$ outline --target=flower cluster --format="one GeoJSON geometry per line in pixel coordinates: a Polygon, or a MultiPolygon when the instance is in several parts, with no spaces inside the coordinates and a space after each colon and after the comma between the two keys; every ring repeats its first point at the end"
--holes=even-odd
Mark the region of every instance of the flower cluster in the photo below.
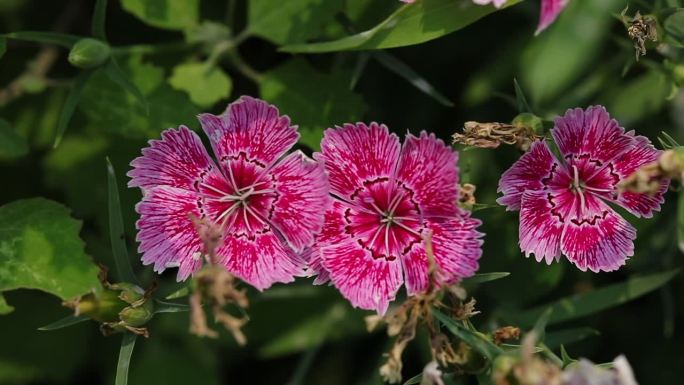
{"type": "MultiPolygon", "coordinates": [[[[185,127],[167,130],[132,162],[129,186],[142,188],[143,198],[136,208],[140,216],[137,226],[143,264],[154,264],[155,272],[178,266],[178,280],[185,280],[206,262],[222,268],[261,291],[276,283],[290,283],[298,276],[316,276],[315,284],[331,282],[354,306],[384,314],[403,284],[409,296],[421,295],[475,274],[482,251],[482,234],[476,230],[482,223],[459,206],[458,154],[431,133],[407,134],[403,144],[385,125],[357,123],[327,129],[321,143],[321,151],[310,159],[299,151],[286,154],[299,138],[297,128],[272,105],[244,96],[220,115],[203,114],[198,117],[217,159],[211,159],[197,134],[185,127]]],[[[650,217],[659,208],[669,181],[659,178],[655,193],[642,193],[619,188],[639,167],[657,160],[660,154],[645,137],[624,131],[603,107],[569,110],[551,132],[562,158],[557,160],[545,140],[538,140],[499,180],[500,204],[520,212],[520,248],[525,254],[550,263],[564,255],[581,270],[612,271],[623,265],[634,249],[635,229],[608,205],[617,204],[636,216],[650,217]]]]}
{"type": "Polygon", "coordinates": [[[458,181],[457,154],[440,140],[424,132],[417,137],[409,134],[404,144],[382,124],[348,124],[327,131],[315,161],[298,151],[285,155],[298,139],[297,128],[274,107],[261,100],[244,97],[231,104],[223,115],[202,114],[198,117],[216,156],[216,162],[209,155],[197,134],[185,127],[164,131],[161,140],[153,140],[132,163],[129,186],[142,188],[143,198],[136,208],[141,218],[137,221],[139,248],[144,264],[154,264],[155,271],[160,272],[170,267],[179,267],[178,280],[185,280],[206,262],[224,267],[227,271],[260,290],[279,282],[291,282],[297,276],[318,274],[317,282],[332,281],[346,298],[355,306],[384,313],[404,282],[410,295],[421,293],[432,284],[449,284],[475,273],[481,253],[481,234],[475,230],[480,222],[458,207],[458,181]],[[439,269],[438,282],[428,282],[428,266],[424,238],[429,235],[433,238],[435,260],[439,269]]]}

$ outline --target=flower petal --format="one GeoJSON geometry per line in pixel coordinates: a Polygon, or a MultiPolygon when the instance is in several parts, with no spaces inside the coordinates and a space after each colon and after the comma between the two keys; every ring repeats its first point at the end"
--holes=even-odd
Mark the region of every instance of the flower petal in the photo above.
{"type": "Polygon", "coordinates": [[[611,208],[599,199],[587,194],[586,199],[586,208],[578,215],[574,215],[566,224],[561,237],[561,248],[566,257],[582,271],[590,270],[594,272],[616,270],[625,263],[628,258],[633,255],[634,249],[633,241],[636,237],[636,230],[625,220],[611,208]]]}
{"type": "Polygon", "coordinates": [[[330,281],[329,273],[325,268],[323,264],[321,252],[322,247],[343,242],[348,239],[348,235],[345,229],[346,223],[344,217],[346,208],[345,204],[338,200],[333,200],[329,209],[325,211],[324,220],[324,224],[321,231],[316,235],[314,243],[312,247],[305,249],[302,253],[304,259],[308,261],[309,268],[308,271],[308,276],[318,276],[313,284],[322,284],[330,281]]]}
{"type": "Polygon", "coordinates": [[[538,26],[536,32],[538,34],[547,28],[551,24],[552,24],[567,5],[569,0],[541,0],[541,12],[538,26]]]}
{"type": "MultiPolygon", "coordinates": [[[[564,224],[564,214],[553,210],[560,204],[568,205],[567,200],[561,199],[562,195],[549,191],[527,191],[523,194],[520,214],[519,237],[519,244],[526,257],[533,253],[538,262],[545,260],[547,264],[551,264],[554,260],[559,260],[561,254],[560,241],[564,224]]],[[[574,202],[569,202],[570,206],[574,202]]]]}
{"type": "MultiPolygon", "coordinates": [[[[452,284],[460,279],[472,276],[478,268],[478,261],[482,253],[482,234],[475,229],[481,225],[481,221],[470,217],[469,213],[464,212],[461,216],[448,219],[426,219],[427,226],[432,233],[432,246],[434,258],[439,270],[438,280],[443,284],[452,284]]],[[[405,281],[408,295],[414,295],[425,291],[428,286],[428,262],[423,242],[419,246],[410,251],[404,259],[404,269],[405,281]]]]}
{"type": "Polygon", "coordinates": [[[278,282],[283,283],[293,282],[295,277],[304,275],[305,261],[293,252],[285,242],[273,232],[256,234],[252,240],[244,236],[227,236],[224,241],[224,245],[217,252],[219,263],[223,264],[228,271],[259,290],[263,290],[278,282]]]}
{"type": "Polygon", "coordinates": [[[135,159],[130,164],[134,167],[127,174],[131,179],[128,183],[128,187],[139,187],[147,189],[162,185],[180,188],[196,192],[199,188],[198,183],[206,176],[212,176],[216,178],[222,178],[220,172],[206,151],[198,135],[183,125],[178,129],[169,129],[161,133],[162,140],[149,140],[149,147],[142,149],[142,156],[135,159]]]}
{"type": "Polygon", "coordinates": [[[497,200],[498,203],[507,206],[507,210],[520,210],[523,193],[528,190],[540,190],[550,185],[553,181],[559,177],[560,165],[551,152],[545,141],[537,141],[532,144],[530,149],[503,174],[499,182],[498,191],[505,194],[497,200]]]}
{"type": "MultiPolygon", "coordinates": [[[[643,136],[635,136],[633,142],[633,146],[613,161],[614,171],[623,179],[629,176],[643,165],[657,160],[661,152],[652,145],[649,139],[643,136]]],[[[621,192],[618,196],[616,203],[626,209],[635,216],[648,218],[652,217],[654,211],[660,211],[660,206],[664,201],[663,195],[669,186],[669,180],[665,180],[661,184],[660,188],[656,194],[641,194],[627,191],[621,192]]]]}
{"type": "Polygon", "coordinates": [[[456,203],[458,199],[458,191],[457,186],[458,180],[457,153],[445,145],[443,141],[436,138],[434,134],[429,135],[423,131],[418,138],[408,133],[401,152],[396,178],[416,193],[413,197],[418,203],[424,216],[452,216],[458,214],[458,209],[456,203]]]}
{"type": "Polygon", "coordinates": [[[398,259],[389,261],[384,258],[373,259],[369,251],[363,248],[356,242],[349,241],[321,247],[323,263],[337,289],[350,301],[352,305],[363,309],[374,310],[379,314],[385,314],[390,301],[394,300],[397,292],[403,281],[401,263],[398,259]]]}
{"type": "Polygon", "coordinates": [[[244,153],[248,160],[260,162],[266,168],[272,164],[297,142],[299,136],[295,126],[291,126],[289,116],[280,116],[277,108],[259,99],[243,96],[237,101],[230,104],[222,115],[203,114],[199,115],[199,120],[211,143],[220,164],[225,168],[225,163],[237,158],[240,153],[244,153]]]}
{"type": "Polygon", "coordinates": [[[570,161],[574,158],[586,157],[603,162],[610,162],[632,146],[633,137],[625,133],[624,129],[620,127],[617,121],[611,118],[609,114],[603,106],[592,106],[584,110],[578,108],[568,110],[563,117],[556,118],[554,127],[551,131],[557,145],[564,158],[570,161]]]}
{"type": "Polygon", "coordinates": [[[288,241],[296,251],[301,251],[305,246],[309,246],[313,243],[314,235],[320,231],[323,225],[324,214],[330,203],[329,193],[329,185],[322,165],[306,157],[302,152],[299,151],[291,154],[273,168],[271,172],[274,178],[275,187],[278,197],[273,207],[271,222],[288,241]]]}
{"type": "Polygon", "coordinates": [[[192,214],[200,217],[200,210],[198,206],[199,196],[194,192],[167,186],[160,186],[147,191],[141,202],[136,206],[136,210],[140,215],[140,219],[135,223],[138,230],[137,239],[139,243],[138,252],[142,254],[142,260],[145,265],[154,264],[155,272],[162,272],[168,267],[180,267],[178,274],[178,280],[184,280],[202,265],[201,253],[203,245],[188,215],[192,214]]]}
{"type": "Polygon", "coordinates": [[[394,174],[400,152],[400,146],[398,136],[390,133],[385,125],[357,123],[356,125],[346,124],[342,127],[326,130],[321,145],[321,152],[313,155],[316,160],[323,162],[328,173],[332,193],[336,194],[343,198],[348,198],[367,181],[382,177],[390,177],[394,174]]]}

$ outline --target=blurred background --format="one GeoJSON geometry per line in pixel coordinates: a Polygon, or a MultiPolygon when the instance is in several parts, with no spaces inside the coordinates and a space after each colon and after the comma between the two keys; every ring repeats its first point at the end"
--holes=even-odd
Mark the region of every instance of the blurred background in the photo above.
{"type": "MultiPolygon", "coordinates": [[[[135,250],[134,204],[141,198],[138,190],[124,188],[129,164],[150,138],[157,138],[162,130],[183,124],[198,130],[197,114],[202,111],[218,113],[241,94],[261,97],[275,104],[302,127],[300,148],[311,154],[326,127],[360,120],[383,122],[399,134],[429,130],[446,141],[468,121],[509,122],[518,114],[513,78],[517,79],[534,113],[548,120],[572,107],[602,104],[624,127],[655,140],[664,130],[677,140],[684,140],[684,92],[678,86],[682,81],[682,49],[651,45],[639,62],[619,14],[629,4],[628,15],[652,13],[670,1],[573,0],[557,22],[539,36],[534,36],[540,2],[528,0],[491,14],[458,31],[421,44],[380,51],[353,51],[319,54],[289,54],[278,50],[285,44],[332,40],[375,26],[401,6],[395,0],[309,0],[314,11],[297,13],[297,19],[277,30],[263,26],[280,25],[287,12],[268,14],[267,9],[287,8],[290,1],[148,0],[109,1],[106,32],[117,61],[149,103],[149,114],[134,95],[100,72],[88,79],[58,147],[52,148],[71,84],[81,72],[67,61],[68,49],[9,39],[0,63],[0,147],[0,204],[28,197],[45,197],[65,204],[83,224],[81,234],[87,253],[98,263],[113,265],[108,233],[106,155],[111,159],[119,180],[125,229],[130,250],[135,250]],[[211,79],[200,83],[192,75],[198,63],[211,63],[211,79]],[[240,40],[237,50],[216,48],[233,36],[240,40]],[[433,88],[425,93],[414,86],[422,80],[433,88]]],[[[250,292],[249,323],[245,330],[249,343],[241,349],[225,331],[217,340],[200,339],[188,333],[188,313],[162,314],[149,323],[150,338],[138,340],[131,364],[129,384],[381,384],[377,371],[390,342],[383,330],[367,334],[362,318],[370,313],[354,309],[331,287],[313,287],[309,278],[289,286],[277,285],[263,293],[250,292]]],[[[626,280],[633,275],[661,272],[684,265],[677,243],[677,194],[670,191],[660,213],[647,220],[624,215],[638,228],[635,256],[618,272],[598,274],[581,272],[564,260],[549,267],[522,256],[517,245],[518,216],[497,206],[475,212],[487,234],[480,272],[511,272],[509,277],[470,288],[481,314],[472,319],[482,331],[509,324],[521,312],[562,298],[626,280]]],[[[104,337],[92,321],[48,333],[36,329],[69,314],[58,298],[35,290],[14,290],[1,293],[15,310],[0,317],[0,384],[113,384],[120,336],[104,337]]],[[[569,355],[606,363],[624,352],[642,384],[678,383],[684,362],[684,318],[682,308],[684,281],[678,276],[667,285],[632,301],[592,315],[550,325],[548,331],[574,335],[565,345],[569,355]]],[[[89,35],[93,0],[0,0],[0,33],[33,30],[89,35]]],[[[477,185],[477,203],[494,204],[499,177],[521,154],[510,146],[495,150],[469,149],[460,151],[461,180],[477,185]]],[[[419,335],[404,355],[404,379],[419,373],[430,358],[426,337],[419,335]]],[[[175,270],[158,276],[132,256],[136,272],[145,283],[158,279],[163,293],[174,285],[175,270]]],[[[455,383],[477,383],[466,379],[455,383]]]]}

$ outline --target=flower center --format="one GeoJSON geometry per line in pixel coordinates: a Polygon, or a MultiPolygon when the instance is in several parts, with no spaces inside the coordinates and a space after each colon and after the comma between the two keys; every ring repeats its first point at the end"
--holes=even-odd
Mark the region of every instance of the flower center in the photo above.
{"type": "Polygon", "coordinates": [[[407,253],[415,243],[419,243],[422,239],[423,226],[419,207],[413,200],[413,191],[407,188],[399,182],[390,183],[389,178],[380,178],[364,183],[365,187],[355,192],[352,196],[352,204],[345,214],[346,225],[345,230],[363,247],[372,253],[373,258],[384,258],[388,260],[393,260],[407,253]]]}
{"type": "Polygon", "coordinates": [[[264,167],[243,157],[239,157],[225,161],[225,179],[219,180],[207,181],[201,185],[205,201],[207,215],[223,228],[225,233],[235,236],[244,236],[252,240],[257,233],[263,233],[271,230],[269,222],[271,217],[273,204],[279,197],[270,175],[264,172],[264,167]]]}

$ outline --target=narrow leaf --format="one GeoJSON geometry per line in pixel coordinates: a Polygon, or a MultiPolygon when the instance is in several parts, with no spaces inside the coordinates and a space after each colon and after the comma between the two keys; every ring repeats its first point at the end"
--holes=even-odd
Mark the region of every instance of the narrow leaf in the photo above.
{"type": "Polygon", "coordinates": [[[115,385],[127,385],[128,379],[128,375],[131,357],[133,352],[137,336],[136,334],[126,332],[123,336],[119,354],[115,381],[115,385]]]}
{"type": "Polygon", "coordinates": [[[175,303],[157,300],[155,300],[155,307],[154,314],[163,313],[171,313],[186,312],[190,310],[189,305],[185,304],[175,303]]]}
{"type": "Polygon", "coordinates": [[[6,51],[6,39],[2,37],[0,37],[0,59],[2,58],[6,51]]]}
{"type": "Polygon", "coordinates": [[[72,315],[63,318],[59,320],[39,328],[37,330],[44,331],[48,331],[60,329],[67,327],[89,320],[90,318],[82,315],[78,316],[72,315]]]}
{"type": "Polygon", "coordinates": [[[677,230],[678,246],[680,251],[684,252],[684,189],[680,189],[678,193],[677,210],[677,230]]]}
{"type": "Polygon", "coordinates": [[[370,58],[370,54],[366,52],[361,52],[358,56],[352,75],[350,82],[349,90],[353,90],[360,79],[365,69],[370,58]]]}
{"type": "Polygon", "coordinates": [[[18,40],[58,45],[70,49],[81,37],[74,35],[51,32],[31,31],[19,31],[1,35],[3,38],[18,40]]]}
{"type": "Polygon", "coordinates": [[[117,182],[115,172],[111,163],[107,157],[108,193],[109,227],[111,245],[115,264],[118,275],[118,279],[123,282],[136,283],[138,282],[132,268],[126,246],[122,215],[117,182]]]}
{"type": "Polygon", "coordinates": [[[94,37],[103,41],[106,41],[106,33],[105,24],[106,18],[107,0],[97,0],[95,6],[92,18],[91,32],[94,37]]]}
{"type": "MultiPolygon", "coordinates": [[[[418,44],[438,38],[461,29],[497,10],[494,6],[483,6],[475,4],[470,0],[422,0],[414,3],[401,6],[387,18],[371,29],[333,41],[307,44],[295,44],[282,47],[281,50],[287,52],[316,53],[351,50],[391,48],[418,44]]],[[[516,4],[523,0],[511,0],[507,2],[506,7],[516,4]]]]}
{"type": "Polygon", "coordinates": [[[633,277],[624,282],[607,286],[585,293],[574,295],[527,311],[512,313],[507,319],[522,327],[532,325],[549,306],[554,310],[548,322],[549,325],[582,317],[619,305],[640,297],[666,284],[677,274],[680,270],[670,270],[644,276],[633,277]]]}
{"type": "Polygon", "coordinates": [[[419,373],[419,374],[411,378],[405,382],[404,381],[404,385],[413,385],[420,384],[422,380],[423,376],[423,373],[419,373]]]}
{"type": "Polygon", "coordinates": [[[59,145],[79,101],[83,90],[93,71],[82,71],[74,80],[66,100],[58,121],[56,136],[53,147],[55,148],[59,145]]]}
{"type": "Polygon", "coordinates": [[[462,284],[465,285],[473,285],[492,281],[504,278],[511,274],[508,272],[493,272],[491,273],[480,273],[468,278],[463,279],[462,284]]]}
{"type": "Polygon", "coordinates": [[[189,295],[191,290],[189,285],[186,283],[184,283],[183,286],[173,291],[169,294],[165,296],[164,295],[164,299],[169,300],[176,299],[188,296],[189,295]]]}
{"type": "Polygon", "coordinates": [[[532,110],[528,103],[526,98],[517,80],[514,77],[514,85],[516,97],[517,107],[519,113],[532,113],[532,110]]]}
{"type": "Polygon", "coordinates": [[[450,318],[446,315],[435,309],[433,313],[436,318],[455,336],[461,339],[465,343],[482,354],[490,360],[502,353],[502,349],[481,335],[477,334],[450,318]]]}
{"type": "Polygon", "coordinates": [[[130,93],[134,96],[142,103],[147,114],[149,114],[149,107],[146,99],[144,95],[141,91],[127,76],[123,71],[114,58],[111,59],[105,68],[105,72],[110,79],[116,83],[125,90],[130,93]]]}
{"type": "Polygon", "coordinates": [[[576,328],[547,333],[545,339],[545,343],[550,349],[554,349],[562,345],[568,345],[572,343],[577,342],[586,338],[599,335],[598,331],[594,329],[584,327],[586,328],[576,328]]]}
{"type": "Polygon", "coordinates": [[[372,53],[372,57],[385,67],[405,79],[415,87],[441,104],[448,107],[453,107],[454,103],[432,86],[427,80],[422,77],[406,64],[394,56],[384,51],[376,51],[372,53]]]}
{"type": "Polygon", "coordinates": [[[306,376],[310,369],[314,359],[320,350],[323,343],[323,340],[321,342],[309,348],[302,356],[298,364],[292,377],[286,385],[304,385],[306,376]]]}
{"type": "Polygon", "coordinates": [[[560,346],[561,358],[561,359],[563,363],[562,367],[564,368],[568,366],[570,364],[577,361],[577,360],[571,358],[567,352],[563,344],[560,346]]]}
{"type": "Polygon", "coordinates": [[[548,323],[550,317],[554,309],[550,307],[544,311],[539,317],[535,323],[532,331],[536,334],[537,342],[543,342],[545,338],[546,327],[548,323]]]}

